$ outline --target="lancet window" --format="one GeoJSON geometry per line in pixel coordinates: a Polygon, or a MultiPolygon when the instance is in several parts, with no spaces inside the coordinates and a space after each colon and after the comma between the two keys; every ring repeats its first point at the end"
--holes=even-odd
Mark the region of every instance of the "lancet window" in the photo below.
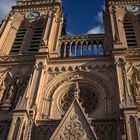
{"type": "Polygon", "coordinates": [[[25,26],[22,25],[22,27],[21,25],[16,35],[16,37],[13,45],[11,50],[11,54],[14,54],[12,53],[17,54],[20,52],[20,51],[23,41],[24,40],[27,29],[26,30],[25,26]]]}
{"type": "Polygon", "coordinates": [[[134,28],[132,23],[129,19],[125,18],[123,23],[126,37],[127,42],[128,46],[128,48],[134,48],[138,47],[135,34],[134,28]]]}
{"type": "Polygon", "coordinates": [[[44,26],[42,25],[43,24],[36,26],[32,39],[29,49],[29,52],[37,52],[41,42],[42,35],[44,30],[44,26]]]}

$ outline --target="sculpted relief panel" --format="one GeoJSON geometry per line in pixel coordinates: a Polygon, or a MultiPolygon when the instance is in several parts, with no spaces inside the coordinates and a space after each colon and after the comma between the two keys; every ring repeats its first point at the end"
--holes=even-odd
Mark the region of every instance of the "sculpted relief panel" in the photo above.
{"type": "Polygon", "coordinates": [[[17,104],[17,103],[21,102],[22,99],[26,90],[28,82],[30,77],[31,72],[30,70],[25,72],[26,73],[19,72],[19,71],[14,72],[12,71],[16,71],[11,69],[4,71],[2,75],[1,73],[0,82],[0,101],[1,109],[6,110],[10,110],[8,109],[15,108],[17,104]]]}
{"type": "Polygon", "coordinates": [[[73,112],[71,117],[70,117],[69,121],[65,127],[61,135],[60,136],[60,140],[67,140],[65,139],[70,140],[78,140],[80,139],[85,140],[89,140],[86,138],[86,134],[85,131],[82,126],[81,122],[78,120],[78,116],[73,112]]]}

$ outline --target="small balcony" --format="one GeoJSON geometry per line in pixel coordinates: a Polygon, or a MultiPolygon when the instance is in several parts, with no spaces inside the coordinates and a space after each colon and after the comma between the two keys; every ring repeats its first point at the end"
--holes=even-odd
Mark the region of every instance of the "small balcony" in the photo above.
{"type": "Polygon", "coordinates": [[[94,35],[75,35],[71,36],[69,35],[61,36],[59,39],[60,54],[61,58],[68,57],[86,57],[99,56],[103,56],[105,55],[104,40],[104,34],[96,34],[94,35]]]}

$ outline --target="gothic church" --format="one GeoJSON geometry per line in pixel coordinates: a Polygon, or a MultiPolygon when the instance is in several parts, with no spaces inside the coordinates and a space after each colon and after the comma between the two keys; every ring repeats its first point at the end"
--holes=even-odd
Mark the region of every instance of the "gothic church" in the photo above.
{"type": "Polygon", "coordinates": [[[3,20],[0,26],[0,140],[140,140],[140,0],[105,0],[105,9],[103,12],[105,34],[81,35],[67,35],[65,30],[66,28],[66,20],[64,16],[61,0],[19,0],[16,5],[12,9],[8,16],[3,20]]]}

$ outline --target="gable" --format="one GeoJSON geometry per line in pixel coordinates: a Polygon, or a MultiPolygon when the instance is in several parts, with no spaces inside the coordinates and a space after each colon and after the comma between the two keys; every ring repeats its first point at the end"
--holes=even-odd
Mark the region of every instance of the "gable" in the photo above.
{"type": "Polygon", "coordinates": [[[66,113],[56,130],[50,140],[97,140],[97,138],[94,131],[93,130],[90,126],[86,117],[78,101],[76,100],[74,100],[74,101],[66,113]]]}

